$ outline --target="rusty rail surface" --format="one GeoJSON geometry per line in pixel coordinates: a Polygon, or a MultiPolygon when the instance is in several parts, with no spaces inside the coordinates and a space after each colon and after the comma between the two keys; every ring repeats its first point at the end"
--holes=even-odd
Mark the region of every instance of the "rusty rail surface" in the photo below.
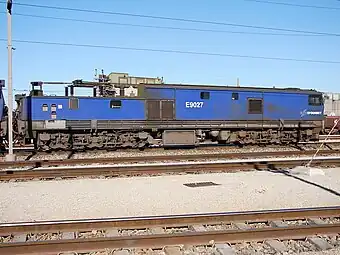
{"type": "MultiPolygon", "coordinates": [[[[80,239],[75,237],[71,239],[65,239],[42,241],[28,241],[0,243],[0,254],[33,254],[42,253],[47,254],[51,252],[84,251],[98,250],[108,248],[158,247],[163,247],[167,245],[194,244],[207,244],[212,240],[220,242],[261,241],[267,239],[290,239],[303,238],[317,234],[321,235],[336,234],[340,233],[340,224],[336,223],[327,223],[317,224],[314,219],[314,223],[306,225],[254,228],[243,228],[215,231],[191,231],[182,233],[170,234],[162,233],[141,235],[121,236],[116,236],[80,239]]],[[[244,222],[248,223],[265,222],[299,219],[307,219],[340,217],[340,206],[335,207],[307,208],[296,209],[274,210],[244,212],[222,213],[177,215],[150,217],[138,217],[103,219],[77,220],[69,221],[34,222],[10,223],[0,224],[0,235],[19,235],[24,233],[49,232],[75,232],[85,230],[119,228],[143,228],[181,226],[185,225],[190,226],[194,224],[206,224],[244,222]]]]}
{"type": "Polygon", "coordinates": [[[185,224],[189,225],[198,223],[203,224],[209,224],[221,222],[245,221],[250,222],[258,222],[271,220],[292,219],[301,219],[319,217],[340,217],[340,206],[336,206],[332,207],[320,207],[289,209],[267,210],[236,212],[207,213],[174,215],[152,216],[112,218],[88,219],[72,220],[50,221],[19,222],[9,223],[0,223],[0,235],[2,236],[15,233],[28,232],[32,233],[37,232],[66,231],[77,230],[77,231],[93,229],[120,228],[139,228],[164,225],[168,226],[185,224]]]}
{"type": "MultiPolygon", "coordinates": [[[[340,135],[329,135],[327,140],[333,140],[340,139],[340,135]]],[[[319,138],[320,141],[324,141],[327,136],[328,135],[321,135],[319,136],[320,140],[319,138]]]]}
{"type": "MultiPolygon", "coordinates": [[[[70,178],[89,176],[117,177],[122,176],[149,175],[156,175],[168,173],[194,173],[227,172],[231,172],[255,170],[261,170],[282,171],[279,169],[303,165],[309,162],[310,158],[287,158],[275,159],[271,158],[255,159],[247,159],[227,161],[220,160],[220,161],[183,162],[165,163],[134,164],[112,165],[105,165],[101,166],[95,165],[62,167],[52,168],[41,168],[25,170],[12,170],[0,171],[0,181],[4,181],[14,179],[22,180],[39,179],[70,178]]],[[[311,166],[340,166],[340,157],[318,157],[313,160],[311,166]]]]}
{"type": "MultiPolygon", "coordinates": [[[[11,162],[6,161],[0,162],[0,169],[4,169],[10,167],[30,167],[34,168],[51,166],[55,166],[89,164],[94,164],[98,163],[102,164],[123,163],[129,163],[145,161],[154,161],[152,162],[161,161],[198,160],[203,158],[214,159],[234,159],[236,158],[263,157],[264,155],[269,157],[292,156],[294,155],[299,156],[307,156],[315,154],[316,150],[308,150],[306,151],[282,151],[260,152],[251,152],[241,153],[237,152],[235,153],[231,152],[219,153],[195,154],[167,155],[151,155],[141,156],[101,158],[68,159],[46,160],[17,161],[11,162]]],[[[325,155],[340,154],[340,150],[321,150],[317,155],[325,155]]]]}

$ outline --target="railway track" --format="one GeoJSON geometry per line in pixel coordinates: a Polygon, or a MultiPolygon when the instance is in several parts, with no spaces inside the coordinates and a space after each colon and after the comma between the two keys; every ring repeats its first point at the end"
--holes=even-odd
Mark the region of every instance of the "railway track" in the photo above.
{"type": "MultiPolygon", "coordinates": [[[[280,151],[258,152],[248,152],[244,153],[236,152],[212,153],[206,154],[202,154],[158,155],[133,156],[117,157],[86,158],[70,159],[42,160],[26,160],[10,162],[4,161],[0,163],[0,169],[5,169],[11,167],[27,167],[34,168],[56,166],[71,166],[88,164],[116,164],[127,163],[150,162],[177,161],[186,161],[207,159],[211,160],[218,159],[233,159],[256,158],[265,156],[269,157],[302,156],[309,156],[315,154],[316,150],[307,150],[305,151],[280,151]]],[[[340,154],[340,150],[320,150],[317,155],[325,155],[323,156],[340,154]]]]}
{"type": "Polygon", "coordinates": [[[328,136],[326,135],[320,135],[319,137],[321,142],[322,141],[326,139],[326,138],[328,139],[331,140],[336,140],[340,139],[340,135],[329,135],[328,138],[327,137],[328,136]]]}
{"type": "MultiPolygon", "coordinates": [[[[205,161],[161,163],[118,164],[110,165],[96,165],[74,166],[50,167],[40,167],[35,169],[11,170],[0,171],[0,181],[18,180],[45,179],[87,177],[124,177],[131,176],[173,174],[198,173],[225,172],[231,172],[257,170],[276,171],[285,171],[283,169],[304,165],[310,161],[311,157],[299,157],[297,158],[269,158],[247,159],[227,160],[205,161]]],[[[340,156],[315,157],[311,166],[340,166],[340,156]]]]}
{"type": "Polygon", "coordinates": [[[340,206],[336,207],[291,209],[260,211],[178,215],[102,219],[72,220],[37,222],[7,223],[0,224],[0,254],[57,254],[61,252],[84,252],[101,250],[108,248],[112,249],[129,248],[157,248],[172,247],[185,244],[195,245],[199,244],[212,245],[216,248],[233,250],[230,245],[241,242],[266,241],[272,250],[278,252],[283,247],[277,244],[285,240],[305,239],[318,248],[330,248],[330,244],[324,239],[316,236],[325,235],[339,236],[340,230],[340,206]]]}

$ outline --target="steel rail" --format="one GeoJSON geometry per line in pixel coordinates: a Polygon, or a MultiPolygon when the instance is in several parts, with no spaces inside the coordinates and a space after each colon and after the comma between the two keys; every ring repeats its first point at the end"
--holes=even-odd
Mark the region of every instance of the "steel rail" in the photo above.
{"type": "Polygon", "coordinates": [[[257,222],[272,220],[291,219],[302,219],[316,217],[340,217],[340,206],[336,206],[332,207],[319,207],[291,209],[263,210],[254,211],[236,212],[205,213],[195,214],[172,215],[156,216],[129,217],[117,218],[84,219],[76,220],[44,221],[25,222],[3,223],[0,224],[0,235],[3,236],[11,234],[26,232],[34,233],[41,232],[62,231],[64,232],[74,230],[80,231],[92,229],[121,228],[139,228],[164,225],[169,226],[173,225],[192,224],[208,224],[224,222],[234,222],[238,221],[257,222]]]}
{"type": "MultiPolygon", "coordinates": [[[[285,239],[304,238],[308,236],[320,234],[324,235],[340,233],[340,224],[314,224],[306,225],[278,227],[252,228],[233,230],[214,231],[188,232],[177,234],[159,234],[128,236],[121,236],[83,239],[65,239],[49,241],[24,242],[10,243],[0,243],[0,254],[13,254],[44,253],[74,251],[88,251],[109,248],[155,247],[162,247],[167,245],[194,244],[207,244],[212,240],[216,242],[260,241],[267,239],[285,239]]],[[[83,227],[78,224],[84,224],[83,228],[124,227],[153,226],[176,224],[185,224],[218,222],[235,221],[267,221],[277,219],[320,217],[340,217],[340,207],[328,207],[324,208],[311,208],[280,210],[263,211],[239,213],[228,213],[197,215],[192,215],[153,217],[149,218],[145,217],[104,220],[91,220],[69,221],[55,223],[51,222],[18,223],[0,224],[1,234],[5,234],[4,229],[10,230],[18,230],[13,228],[18,228],[22,231],[62,230],[67,230],[71,227],[73,231],[78,230],[83,227]],[[106,224],[111,221],[116,223],[112,225],[106,224]],[[98,221],[100,225],[93,225],[98,221]],[[33,229],[35,225],[40,227],[33,229]],[[61,224],[62,228],[57,226],[61,224]],[[104,221],[106,225],[102,225],[104,221]]]]}
{"type": "MultiPolygon", "coordinates": [[[[111,177],[137,175],[149,175],[171,173],[184,173],[217,172],[232,172],[252,170],[278,170],[282,168],[287,168],[302,165],[309,162],[311,158],[272,158],[252,159],[230,160],[191,162],[158,163],[140,164],[103,165],[101,166],[95,165],[60,167],[41,168],[26,170],[12,170],[0,171],[0,181],[4,181],[14,179],[28,180],[37,178],[39,179],[68,178],[73,178],[83,176],[106,176],[111,177]]],[[[311,164],[313,166],[340,166],[340,157],[316,157],[311,164]]]]}
{"type": "Polygon", "coordinates": [[[288,239],[303,238],[314,235],[327,235],[340,233],[340,224],[327,224],[323,225],[299,226],[276,228],[271,228],[243,230],[192,232],[177,234],[142,235],[138,236],[124,236],[104,238],[78,239],[45,241],[18,243],[6,243],[0,244],[0,252],[2,255],[13,254],[42,254],[57,253],[71,251],[91,251],[104,249],[144,247],[163,247],[169,245],[198,244],[207,244],[212,241],[217,242],[228,242],[261,241],[267,239],[288,239]]]}
{"type": "MultiPolygon", "coordinates": [[[[98,163],[102,164],[117,163],[140,162],[145,161],[153,161],[153,162],[170,160],[168,161],[191,160],[195,160],[204,158],[215,159],[230,159],[237,158],[262,157],[265,155],[269,157],[290,156],[294,155],[301,156],[315,155],[316,150],[308,150],[306,151],[281,151],[259,152],[248,152],[244,153],[234,152],[199,154],[164,155],[153,155],[124,157],[104,158],[94,158],[72,159],[43,160],[22,161],[6,162],[8,161],[0,162],[0,169],[11,167],[33,167],[35,168],[45,166],[79,165],[80,164],[93,164],[98,163]]],[[[340,154],[340,150],[321,150],[317,155],[325,155],[340,154]]]]}
{"type": "MultiPolygon", "coordinates": [[[[328,140],[340,139],[340,135],[329,135],[327,140],[330,139],[328,140]]],[[[324,141],[327,136],[328,135],[319,135],[320,141],[324,141]]]]}

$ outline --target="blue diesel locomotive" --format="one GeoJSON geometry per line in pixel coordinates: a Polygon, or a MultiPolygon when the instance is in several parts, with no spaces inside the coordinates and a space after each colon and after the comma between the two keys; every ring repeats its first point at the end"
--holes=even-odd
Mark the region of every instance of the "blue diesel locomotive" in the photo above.
{"type": "Polygon", "coordinates": [[[76,80],[65,87],[65,96],[47,96],[43,94],[42,83],[34,82],[29,96],[21,95],[16,96],[18,107],[16,113],[16,122],[18,140],[25,145],[33,143],[38,150],[104,148],[108,149],[125,147],[140,148],[151,146],[196,146],[203,142],[210,141],[226,144],[266,144],[295,143],[301,141],[317,140],[322,129],[324,108],[322,93],[314,90],[267,88],[165,84],[140,84],[136,85],[137,93],[133,96],[115,95],[115,93],[104,93],[108,87],[114,88],[114,84],[76,80]],[[87,87],[93,89],[93,96],[87,97],[73,95],[76,87],[87,87]]]}

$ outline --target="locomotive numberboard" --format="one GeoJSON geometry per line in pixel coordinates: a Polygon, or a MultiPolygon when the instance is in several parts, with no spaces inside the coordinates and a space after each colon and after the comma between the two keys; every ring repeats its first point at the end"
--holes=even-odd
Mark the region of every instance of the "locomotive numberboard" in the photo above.
{"type": "Polygon", "coordinates": [[[202,108],[204,104],[204,102],[185,102],[185,107],[188,108],[202,108]]]}

